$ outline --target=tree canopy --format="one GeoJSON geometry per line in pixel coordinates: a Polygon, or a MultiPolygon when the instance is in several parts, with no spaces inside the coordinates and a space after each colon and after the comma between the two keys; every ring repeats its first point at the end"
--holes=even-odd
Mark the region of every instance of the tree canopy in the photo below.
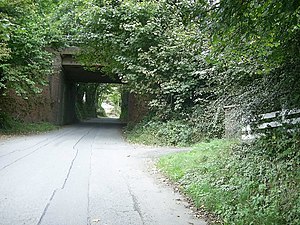
{"type": "Polygon", "coordinates": [[[117,74],[127,83],[132,92],[148,96],[152,108],[161,118],[189,118],[191,113],[212,105],[239,104],[255,109],[274,109],[280,107],[297,107],[300,101],[299,88],[300,84],[299,73],[299,28],[299,1],[295,0],[288,1],[272,0],[257,1],[223,0],[218,1],[194,0],[146,0],[142,1],[134,0],[71,0],[57,1],[17,0],[11,1],[5,0],[0,3],[0,14],[1,22],[0,31],[1,88],[12,88],[21,94],[29,90],[36,90],[45,80],[45,75],[50,73],[50,57],[45,48],[72,45],[80,46],[82,50],[80,60],[87,65],[102,65],[104,72],[117,74]]]}
{"type": "Polygon", "coordinates": [[[64,17],[63,22],[72,29],[65,31],[71,41],[82,46],[82,60],[87,64],[102,64],[106,72],[119,74],[129,85],[134,92],[151,96],[150,105],[165,115],[168,111],[172,114],[181,114],[189,108],[217,100],[226,104],[243,104],[262,109],[262,105],[270,109],[284,105],[295,108],[299,101],[299,40],[299,1],[282,1],[276,0],[260,1],[252,0],[246,1],[232,0],[210,1],[178,1],[174,0],[148,1],[125,0],[121,1],[90,1],[69,1],[61,7],[64,11],[71,5],[72,17],[64,17]]]}
{"type": "Polygon", "coordinates": [[[54,1],[14,0],[3,0],[0,4],[0,88],[2,92],[6,89],[13,89],[16,93],[25,97],[29,93],[36,93],[40,91],[41,86],[45,84],[48,76],[51,71],[51,65],[52,59],[50,54],[46,48],[51,46],[52,42],[54,43],[56,30],[50,23],[53,10],[54,1]]]}

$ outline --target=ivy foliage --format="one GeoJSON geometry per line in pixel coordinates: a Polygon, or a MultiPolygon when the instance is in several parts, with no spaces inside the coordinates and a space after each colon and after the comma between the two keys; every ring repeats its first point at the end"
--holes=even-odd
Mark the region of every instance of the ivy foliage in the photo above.
{"type": "Polygon", "coordinates": [[[140,1],[134,0],[112,1],[86,0],[76,1],[68,0],[60,10],[65,13],[69,7],[70,16],[63,16],[64,27],[71,27],[66,34],[72,42],[81,45],[83,49],[81,59],[86,64],[101,65],[107,74],[118,74],[130,87],[133,92],[151,97],[150,106],[164,120],[173,118],[186,119],[192,111],[200,111],[209,105],[221,105],[237,103],[246,105],[255,110],[265,108],[269,110],[276,108],[273,104],[295,107],[299,104],[299,40],[299,1],[284,1],[274,0],[258,1],[254,0],[246,1],[231,0],[209,1],[200,0],[194,1],[182,0],[140,1]]]}
{"type": "Polygon", "coordinates": [[[283,1],[275,0],[259,1],[253,0],[249,1],[227,0],[223,0],[213,6],[210,14],[211,19],[210,23],[211,41],[211,53],[210,58],[219,70],[218,76],[214,78],[217,84],[220,95],[229,95],[234,103],[247,105],[259,111],[273,110],[277,108],[284,107],[290,108],[299,107],[299,87],[300,35],[300,5],[299,1],[283,1]]]}

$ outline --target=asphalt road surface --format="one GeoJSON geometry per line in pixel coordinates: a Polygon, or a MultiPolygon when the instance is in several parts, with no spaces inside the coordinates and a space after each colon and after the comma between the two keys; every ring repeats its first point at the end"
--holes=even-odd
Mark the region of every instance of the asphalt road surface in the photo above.
{"type": "Polygon", "coordinates": [[[66,127],[62,129],[45,134],[12,138],[0,141],[0,225],[115,225],[201,225],[206,223],[194,217],[192,212],[186,207],[186,203],[178,193],[174,192],[173,188],[162,182],[151,166],[151,159],[159,155],[168,152],[176,151],[176,149],[166,149],[139,147],[126,143],[122,138],[120,124],[113,120],[95,120],[66,127]]]}

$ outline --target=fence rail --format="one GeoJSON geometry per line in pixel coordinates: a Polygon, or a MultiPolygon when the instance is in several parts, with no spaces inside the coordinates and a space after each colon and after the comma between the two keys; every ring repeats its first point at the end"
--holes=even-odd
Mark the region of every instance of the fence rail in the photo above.
{"type": "Polygon", "coordinates": [[[284,125],[295,125],[300,123],[300,109],[294,109],[290,110],[284,110],[271,112],[263,114],[261,114],[256,118],[258,119],[254,119],[248,124],[242,128],[242,139],[244,140],[255,139],[255,138],[260,136],[260,135],[264,130],[278,128],[278,127],[282,127],[284,125]]]}

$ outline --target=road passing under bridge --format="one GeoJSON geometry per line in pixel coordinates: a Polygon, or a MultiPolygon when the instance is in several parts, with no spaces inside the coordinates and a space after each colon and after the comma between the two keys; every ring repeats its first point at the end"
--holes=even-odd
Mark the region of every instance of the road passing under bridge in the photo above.
{"type": "Polygon", "coordinates": [[[0,141],[0,225],[75,225],[95,224],[108,225],[196,225],[205,224],[205,222],[194,217],[192,212],[186,207],[186,203],[179,194],[174,192],[172,188],[162,182],[152,168],[152,159],[159,155],[178,150],[134,146],[127,143],[123,140],[121,133],[121,125],[115,120],[94,120],[66,127],[46,134],[18,137],[0,141]]]}

